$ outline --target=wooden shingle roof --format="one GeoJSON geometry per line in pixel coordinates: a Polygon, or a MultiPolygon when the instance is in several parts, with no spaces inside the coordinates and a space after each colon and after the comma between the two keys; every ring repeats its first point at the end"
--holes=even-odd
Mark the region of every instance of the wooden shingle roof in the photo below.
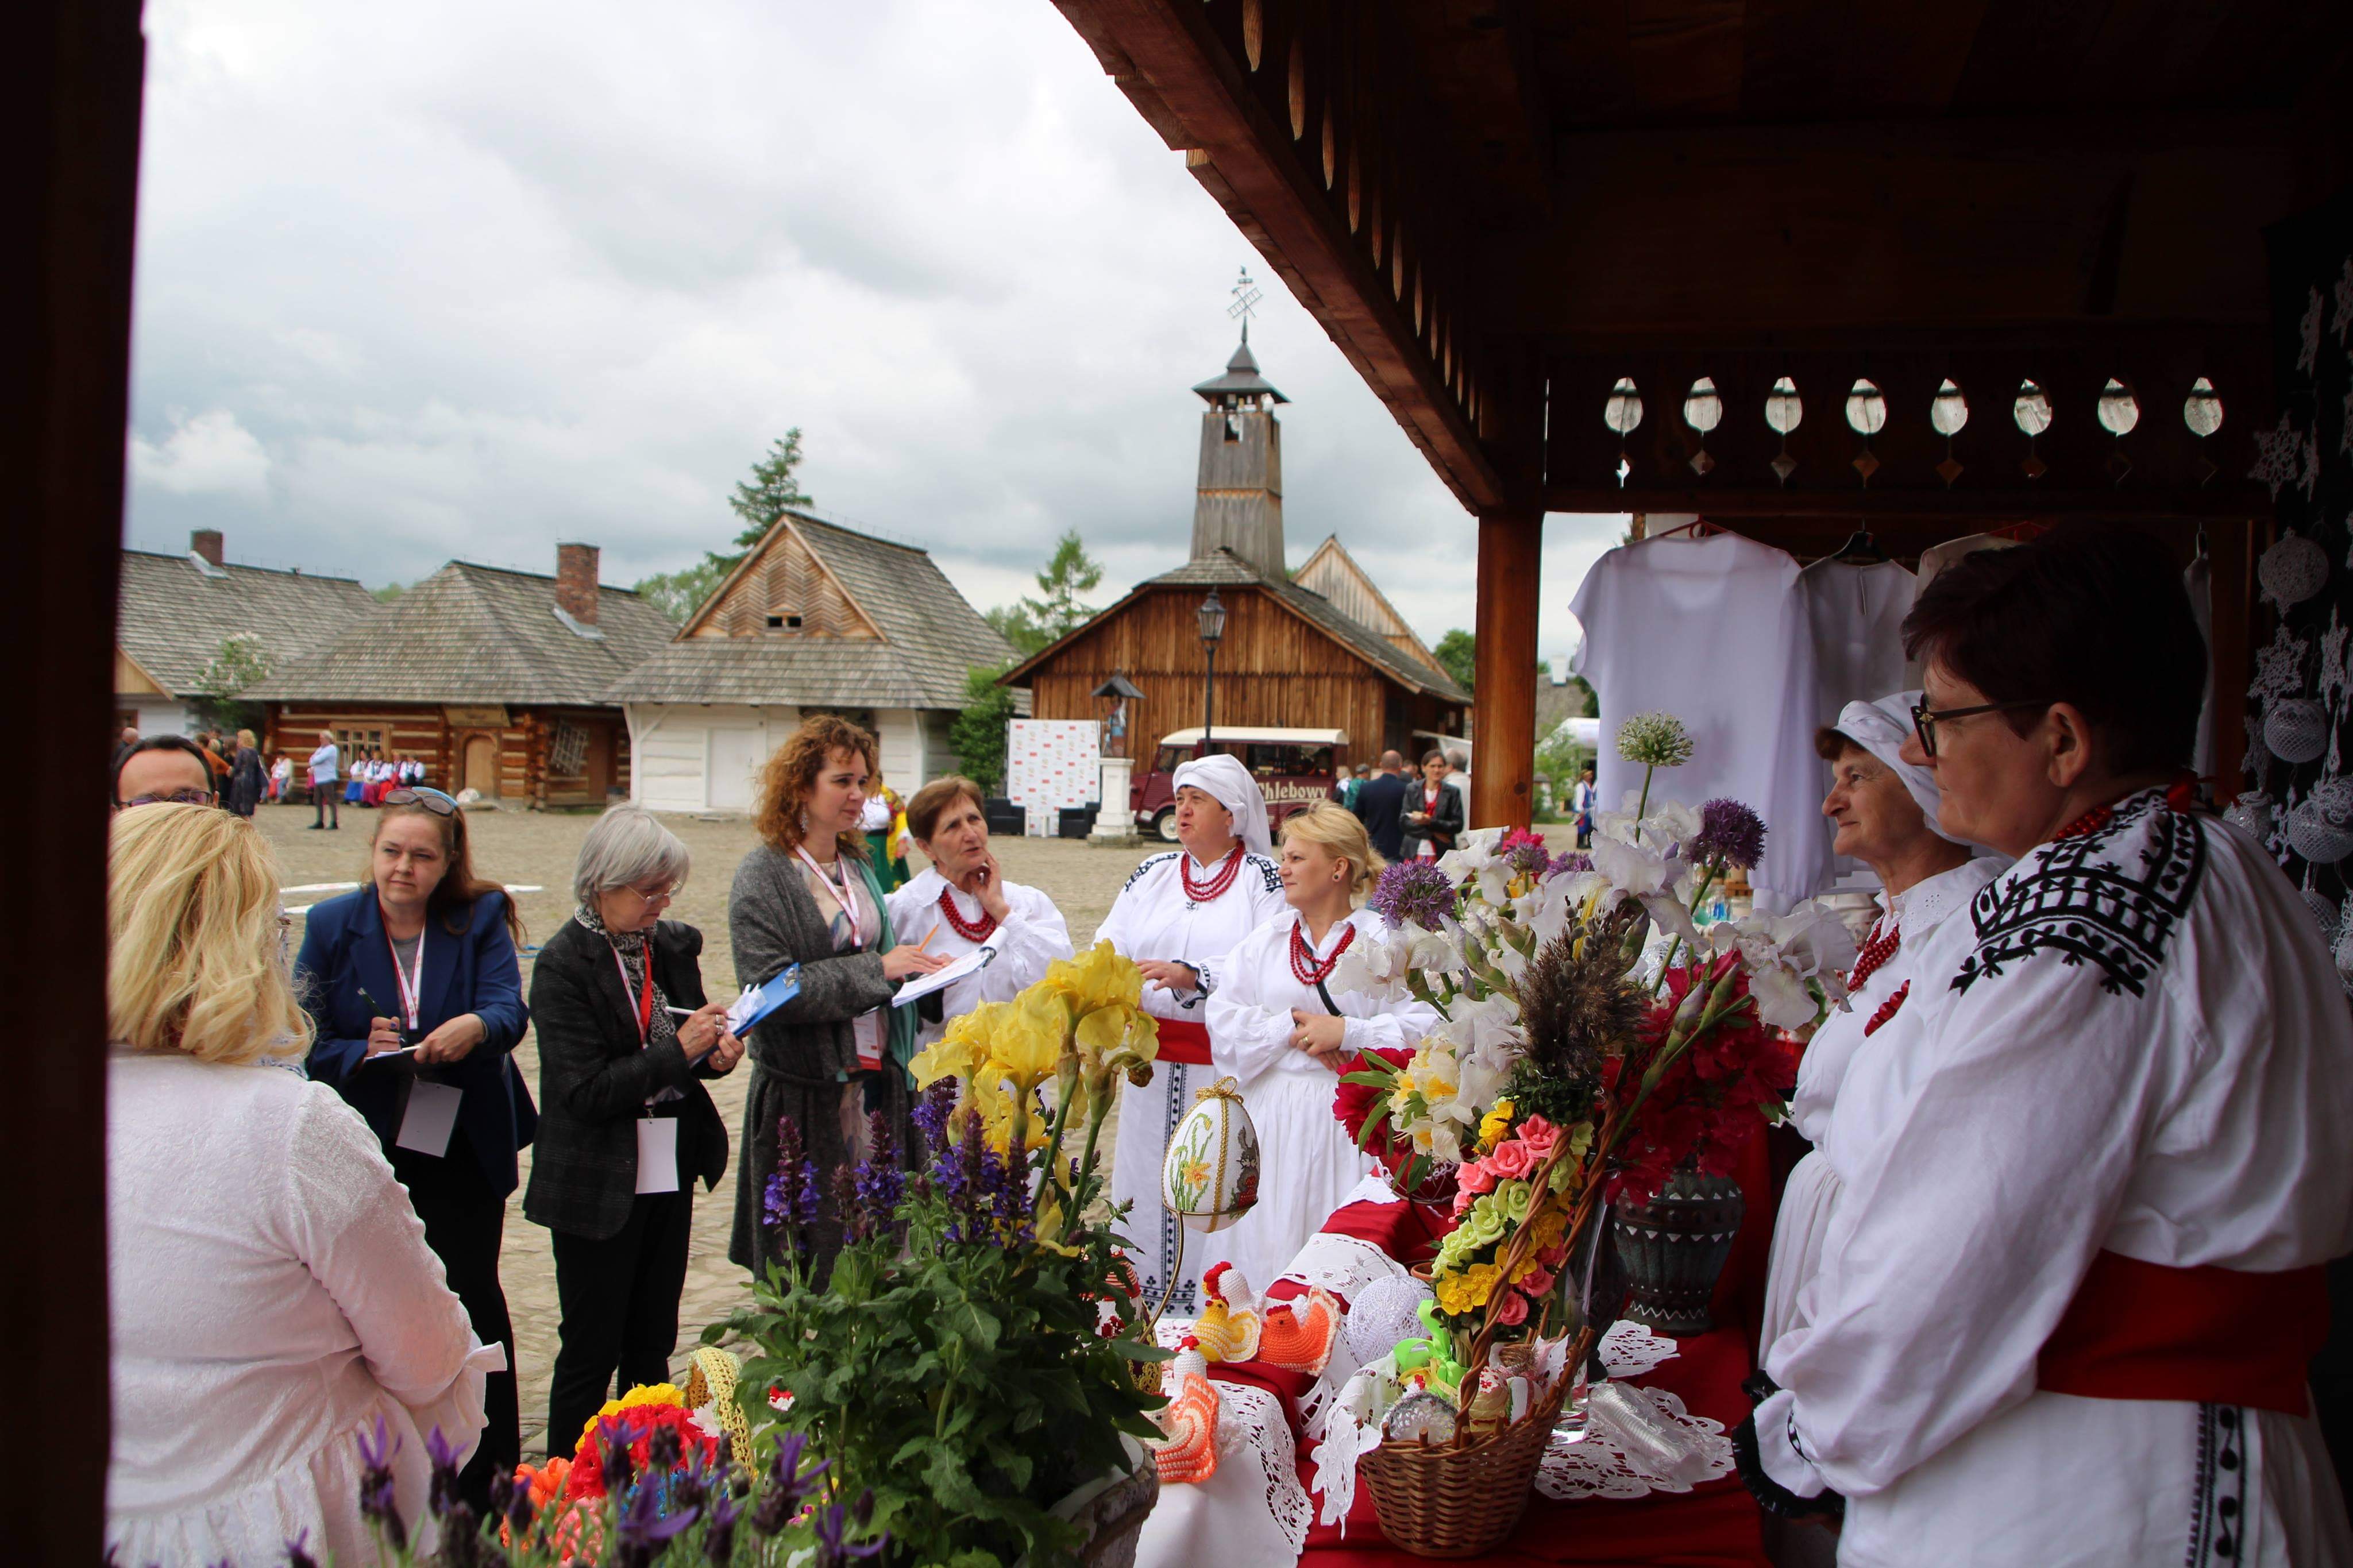
{"type": "Polygon", "coordinates": [[[357,580],[241,565],[200,566],[195,556],[125,550],[121,555],[117,644],[158,686],[176,696],[196,695],[199,677],[228,636],[254,635],[273,668],[280,668],[324,644],[377,607],[368,591],[357,580]]]}
{"type": "Polygon", "coordinates": [[[454,561],[347,628],[332,642],[278,671],[247,695],[270,700],[602,705],[607,687],[664,644],[671,629],[666,617],[632,590],[600,585],[596,637],[583,636],[556,615],[555,581],[552,576],[454,561]]]}
{"type": "Polygon", "coordinates": [[[944,577],[925,550],[879,539],[798,511],[785,514],[676,638],[606,689],[606,700],[959,709],[965,703],[965,673],[974,666],[995,668],[1011,658],[1013,650],[944,577]],[[715,627],[761,626],[769,607],[763,598],[744,616],[738,601],[764,591],[764,563],[797,541],[846,599],[860,628],[871,627],[875,637],[752,632],[720,636],[715,627]]]}

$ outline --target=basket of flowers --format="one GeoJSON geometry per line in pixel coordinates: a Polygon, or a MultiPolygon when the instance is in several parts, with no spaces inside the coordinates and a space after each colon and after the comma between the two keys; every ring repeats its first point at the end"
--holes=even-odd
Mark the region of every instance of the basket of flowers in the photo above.
{"type": "MultiPolygon", "coordinates": [[[[1318,1449],[1364,1478],[1389,1539],[1419,1555],[1459,1558],[1492,1549],[1516,1525],[1553,1426],[1618,1305],[1593,1293],[1606,1205],[1646,1202],[1679,1166],[1726,1174],[1742,1143],[1778,1110],[1795,1079],[1795,1029],[1842,1001],[1852,938],[1820,905],[1701,929],[1694,914],[1722,878],[1756,863],[1766,829],[1746,806],[1718,800],[1698,809],[1649,799],[1652,772],[1687,761],[1691,744],[1670,715],[1643,715],[1623,726],[1621,750],[1650,770],[1624,812],[1599,816],[1591,855],[1552,857],[1533,835],[1472,834],[1440,860],[1389,867],[1374,896],[1388,931],[1344,960],[1352,988],[1397,987],[1435,1006],[1443,1018],[1412,1051],[1361,1056],[1343,1078],[1334,1111],[1404,1192],[1426,1195],[1451,1178],[1418,1335],[1362,1369],[1335,1402],[1330,1421],[1346,1429],[1318,1449]]],[[[1338,1474],[1324,1486],[1353,1491],[1354,1474],[1338,1474]]]]}

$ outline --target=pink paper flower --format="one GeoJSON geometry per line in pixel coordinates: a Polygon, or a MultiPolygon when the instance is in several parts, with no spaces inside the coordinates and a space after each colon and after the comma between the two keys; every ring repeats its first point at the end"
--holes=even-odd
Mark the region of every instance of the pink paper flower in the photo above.
{"type": "Polygon", "coordinates": [[[1537,1256],[1537,1262],[1546,1269],[1557,1269],[1567,1255],[1567,1244],[1565,1240],[1541,1251],[1537,1256]]]}
{"type": "Polygon", "coordinates": [[[1539,1161],[1549,1156],[1559,1135],[1559,1129],[1540,1115],[1532,1114],[1517,1128],[1516,1138],[1528,1147],[1529,1152],[1539,1161]]]}
{"type": "Polygon", "coordinates": [[[1488,1169],[1495,1179],[1524,1180],[1530,1176],[1536,1161],[1525,1142],[1516,1138],[1499,1144],[1480,1164],[1488,1169]]]}
{"type": "Polygon", "coordinates": [[[1514,1326],[1525,1321],[1529,1312],[1528,1299],[1517,1289],[1508,1289],[1504,1292],[1504,1299],[1497,1313],[1497,1321],[1503,1326],[1514,1326]]]}
{"type": "Polygon", "coordinates": [[[1540,1298],[1551,1289],[1555,1282],[1556,1276],[1549,1268],[1538,1268],[1523,1276],[1517,1287],[1533,1298],[1540,1298]]]}
{"type": "Polygon", "coordinates": [[[1496,1174],[1484,1161],[1460,1166],[1457,1177],[1459,1197],[1465,1194],[1474,1196],[1493,1190],[1496,1182],[1496,1174]]]}

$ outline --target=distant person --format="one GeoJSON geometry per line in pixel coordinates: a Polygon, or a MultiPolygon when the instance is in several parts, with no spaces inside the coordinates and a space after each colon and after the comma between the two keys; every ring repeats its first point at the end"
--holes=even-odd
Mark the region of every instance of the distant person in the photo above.
{"type": "Polygon", "coordinates": [[[318,1035],[306,1059],[313,1079],[332,1085],[370,1123],[482,1342],[506,1345],[509,1369],[491,1377],[482,1447],[460,1477],[461,1493],[479,1511],[486,1510],[490,1475],[512,1472],[521,1453],[512,1329],[498,1271],[507,1198],[518,1184],[518,1150],[533,1142],[537,1112],[511,1054],[528,1024],[516,954],[522,932],[512,902],[498,882],[476,876],[463,813],[445,794],[396,791],[375,823],[366,883],[311,908],[296,966],[297,980],[318,1035]]]}
{"type": "Polygon", "coordinates": [[[1401,819],[1402,853],[1406,858],[1434,858],[1451,850],[1466,821],[1465,797],[1461,791],[1447,787],[1448,763],[1443,752],[1433,748],[1423,759],[1421,785],[1418,790],[1409,786],[1401,819]]]}
{"type": "Polygon", "coordinates": [[[374,777],[375,747],[361,746],[348,772],[343,799],[344,804],[361,805],[364,803],[366,783],[374,777]]]}
{"type": "Polygon", "coordinates": [[[910,873],[905,856],[909,838],[903,803],[896,792],[888,788],[879,769],[871,781],[871,791],[861,810],[860,825],[872,852],[871,861],[886,897],[907,882],[910,873]]]}
{"type": "Polygon", "coordinates": [[[1444,783],[1460,793],[1465,805],[1466,821],[1471,795],[1471,778],[1467,754],[1458,750],[1447,750],[1446,754],[1448,771],[1444,783]]]}
{"type": "Polygon", "coordinates": [[[226,800],[230,768],[228,762],[222,754],[223,747],[219,734],[216,730],[198,732],[196,742],[212,775],[216,799],[226,800]]]}
{"type": "Polygon", "coordinates": [[[311,755],[308,765],[308,780],[312,793],[316,815],[311,829],[339,828],[338,786],[340,752],[332,732],[322,730],[319,736],[320,744],[311,755]]]}
{"type": "Polygon", "coordinates": [[[292,776],[292,764],[290,759],[281,752],[270,767],[269,798],[271,804],[284,804],[292,776]]]}
{"type": "Polygon", "coordinates": [[[1367,772],[1366,765],[1359,763],[1351,771],[1343,771],[1329,795],[1332,800],[1353,812],[1367,772]]]}
{"type": "Polygon", "coordinates": [[[268,778],[251,730],[240,730],[237,734],[237,742],[232,761],[226,804],[231,813],[249,819],[254,814],[266,790],[268,778]]]}
{"type": "Polygon", "coordinates": [[[119,768],[123,759],[141,739],[140,731],[134,726],[125,726],[120,731],[112,762],[114,767],[119,768]]]}
{"type": "Polygon", "coordinates": [[[1588,763],[1582,767],[1570,796],[1570,807],[1575,826],[1577,847],[1581,849],[1589,847],[1592,840],[1595,807],[1598,793],[1595,766],[1588,763]]]}
{"type": "Polygon", "coordinates": [[[1387,861],[1401,858],[1401,816],[1408,787],[1403,773],[1403,757],[1392,749],[1382,753],[1378,773],[1364,784],[1352,809],[1365,824],[1373,847],[1387,861]]]}
{"type": "Polygon", "coordinates": [[[732,1071],[746,1047],[726,1026],[726,1003],[708,1001],[699,964],[704,939],[694,927],[660,918],[691,868],[688,848],[642,806],[615,805],[588,828],[575,865],[575,915],[548,940],[535,961],[530,999],[539,1059],[542,1113],[523,1213],[551,1232],[561,1327],[548,1398],[547,1447],[566,1457],[618,1380],[619,1392],[667,1381],[688,1263],[696,1180],[713,1189],[726,1169],[728,1132],[702,1081],[732,1071]]]}
{"type": "Polygon", "coordinates": [[[117,812],[132,806],[165,803],[208,805],[217,804],[213,773],[204,752],[195,741],[181,735],[160,735],[137,742],[117,760],[111,798],[117,812]]]}
{"type": "Polygon", "coordinates": [[[112,822],[108,909],[106,1169],[108,1303],[94,1329],[111,1335],[112,1427],[106,1488],[105,1557],[129,1563],[283,1563],[292,1538],[317,1562],[377,1562],[375,1530],[363,1513],[358,1442],[385,1433],[392,1505],[422,1548],[431,1551],[427,1435],[435,1428],[462,1456],[475,1448],[489,1363],[375,1138],[331,1089],[289,1070],[311,1037],[281,958],[285,919],[269,847],[254,828],[225,813],[169,805],[122,813],[112,822]]]}

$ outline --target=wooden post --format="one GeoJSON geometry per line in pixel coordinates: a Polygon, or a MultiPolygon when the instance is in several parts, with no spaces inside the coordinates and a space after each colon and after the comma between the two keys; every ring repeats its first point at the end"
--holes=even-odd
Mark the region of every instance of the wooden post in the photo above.
{"type": "Polygon", "coordinates": [[[2256,609],[2253,565],[2268,529],[2260,521],[2235,519],[2208,523],[2210,571],[2210,661],[2213,675],[2214,799],[2227,805],[2246,784],[2242,770],[2246,741],[2247,689],[2252,676],[2252,650],[2256,609]]]}
{"type": "Polygon", "coordinates": [[[24,1365],[72,1365],[70,1395],[43,1402],[37,1467],[5,1530],[10,1562],[91,1563],[100,1556],[109,1430],[105,1008],[108,779],[113,746],[112,666],[122,520],[133,239],[143,48],[137,0],[38,0],[12,12],[0,101],[16,172],[6,311],[9,352],[0,355],[0,472],[7,473],[11,569],[0,582],[0,654],[13,671],[12,718],[19,732],[38,738],[45,764],[0,774],[0,809],[14,829],[0,840],[0,884],[21,894],[0,945],[0,984],[10,996],[44,1001],[40,1038],[12,1052],[9,1092],[0,1099],[0,1248],[9,1277],[0,1288],[0,1339],[24,1365]]]}
{"type": "Polygon", "coordinates": [[[1479,520],[1477,580],[1472,826],[1527,826],[1532,814],[1542,523],[1541,508],[1483,513],[1479,520]]]}

